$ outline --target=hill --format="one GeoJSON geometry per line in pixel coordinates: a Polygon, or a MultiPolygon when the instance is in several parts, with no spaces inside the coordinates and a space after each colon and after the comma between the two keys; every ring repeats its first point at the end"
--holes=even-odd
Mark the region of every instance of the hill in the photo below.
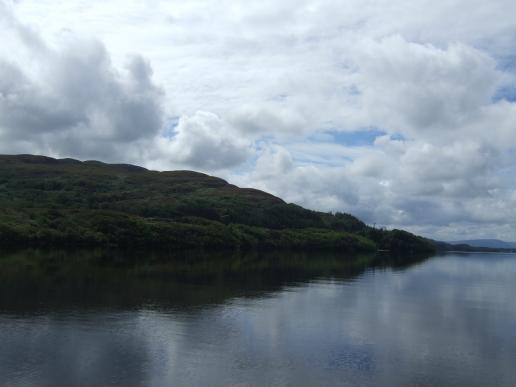
{"type": "Polygon", "coordinates": [[[125,164],[108,164],[97,161],[83,161],[28,155],[0,155],[0,245],[76,246],[81,245],[142,246],[173,248],[292,248],[296,249],[317,248],[328,248],[346,251],[370,251],[378,248],[399,252],[421,252],[434,250],[432,244],[422,238],[401,230],[388,231],[371,228],[350,214],[332,214],[308,210],[256,189],[239,188],[219,178],[192,171],[172,171],[160,172],[125,164]]]}
{"type": "Polygon", "coordinates": [[[475,239],[473,240],[468,240],[447,242],[451,244],[458,245],[465,244],[473,247],[477,247],[497,249],[516,249],[516,242],[508,242],[496,239],[475,239]]]}

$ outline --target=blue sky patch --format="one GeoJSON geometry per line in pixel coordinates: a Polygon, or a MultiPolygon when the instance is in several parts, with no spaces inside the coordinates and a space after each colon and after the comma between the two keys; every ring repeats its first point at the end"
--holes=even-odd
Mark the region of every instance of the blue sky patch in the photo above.
{"type": "Polygon", "coordinates": [[[506,86],[497,90],[493,98],[493,102],[497,102],[501,100],[505,100],[511,102],[516,102],[516,85],[514,86],[506,86]]]}
{"type": "Polygon", "coordinates": [[[349,146],[368,146],[372,145],[377,137],[385,135],[387,133],[384,131],[376,128],[367,129],[354,131],[350,132],[342,132],[334,130],[329,130],[324,132],[319,135],[315,135],[310,138],[310,140],[322,142],[330,142],[342,145],[349,146]]]}
{"type": "Polygon", "coordinates": [[[176,135],[175,131],[177,126],[179,122],[180,117],[176,116],[172,117],[171,117],[166,121],[163,132],[163,137],[171,139],[172,138],[176,135]]]}

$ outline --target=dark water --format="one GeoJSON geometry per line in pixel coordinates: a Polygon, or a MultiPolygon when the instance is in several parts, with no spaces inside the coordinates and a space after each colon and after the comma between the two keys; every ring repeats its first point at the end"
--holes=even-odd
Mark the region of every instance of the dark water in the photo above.
{"type": "Polygon", "coordinates": [[[487,254],[441,256],[428,259],[395,260],[379,257],[346,258],[332,256],[271,254],[248,256],[197,256],[170,257],[92,252],[77,253],[24,251],[0,254],[0,386],[334,386],[516,386],[516,256],[487,254]]]}

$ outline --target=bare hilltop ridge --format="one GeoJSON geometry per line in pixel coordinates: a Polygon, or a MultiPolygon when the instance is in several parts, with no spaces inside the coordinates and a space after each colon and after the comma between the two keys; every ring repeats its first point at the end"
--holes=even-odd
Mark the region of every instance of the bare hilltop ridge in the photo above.
{"type": "Polygon", "coordinates": [[[387,230],[372,228],[352,215],[341,213],[331,214],[306,209],[259,190],[237,187],[219,178],[192,171],[171,171],[159,172],[128,164],[108,164],[97,161],[82,161],[31,155],[0,155],[0,245],[58,246],[101,245],[122,247],[137,246],[183,249],[187,248],[332,249],[350,252],[385,250],[410,253],[429,252],[434,251],[434,244],[430,241],[402,230],[387,230]]]}

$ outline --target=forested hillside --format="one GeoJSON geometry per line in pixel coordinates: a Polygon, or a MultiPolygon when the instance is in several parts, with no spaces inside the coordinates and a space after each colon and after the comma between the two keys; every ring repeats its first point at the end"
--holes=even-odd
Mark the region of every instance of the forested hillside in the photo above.
{"type": "Polygon", "coordinates": [[[219,178],[191,171],[156,172],[132,165],[118,164],[107,164],[96,161],[83,162],[71,159],[55,159],[41,156],[20,155],[16,156],[0,156],[0,245],[90,245],[145,246],[164,248],[210,247],[217,248],[290,248],[297,249],[312,248],[339,249],[343,251],[371,251],[377,249],[408,252],[431,251],[432,244],[421,238],[400,230],[389,231],[373,229],[351,215],[322,213],[305,209],[259,190],[236,187],[219,178]]]}

